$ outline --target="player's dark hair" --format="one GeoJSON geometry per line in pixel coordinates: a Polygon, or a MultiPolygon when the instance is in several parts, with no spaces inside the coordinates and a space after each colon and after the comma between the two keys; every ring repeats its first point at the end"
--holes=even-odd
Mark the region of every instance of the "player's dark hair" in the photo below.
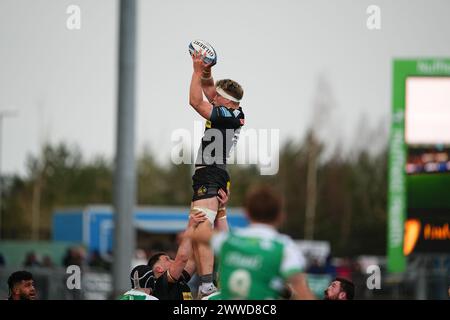
{"type": "Polygon", "coordinates": [[[256,222],[269,223],[273,223],[277,221],[281,213],[282,207],[282,198],[280,194],[270,187],[265,185],[261,185],[253,188],[248,192],[247,192],[244,203],[244,206],[250,219],[256,222]]]}
{"type": "Polygon", "coordinates": [[[233,80],[229,79],[223,79],[216,82],[216,87],[219,87],[236,99],[241,100],[243,96],[244,92],[242,87],[240,84],[233,80]]]}
{"type": "Polygon", "coordinates": [[[31,273],[27,271],[21,270],[22,271],[17,271],[12,273],[9,277],[7,283],[8,281],[8,287],[11,295],[13,289],[15,285],[22,282],[23,281],[33,280],[33,277],[31,273]]]}
{"type": "Polygon", "coordinates": [[[154,264],[159,260],[161,256],[166,255],[168,254],[164,252],[160,252],[151,256],[147,264],[153,271],[154,264]]]}
{"type": "Polygon", "coordinates": [[[347,279],[338,277],[333,281],[337,281],[340,282],[341,291],[345,292],[346,294],[347,300],[353,300],[354,298],[355,289],[354,286],[353,282],[347,279]]]}

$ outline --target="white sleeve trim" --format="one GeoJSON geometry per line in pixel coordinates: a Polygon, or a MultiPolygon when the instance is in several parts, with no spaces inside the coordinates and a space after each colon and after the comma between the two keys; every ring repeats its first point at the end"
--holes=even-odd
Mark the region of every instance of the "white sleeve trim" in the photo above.
{"type": "Polygon", "coordinates": [[[280,270],[281,274],[283,275],[292,271],[297,270],[300,272],[304,271],[306,265],[306,261],[299,247],[290,239],[286,239],[283,254],[280,270]]]}
{"type": "Polygon", "coordinates": [[[216,254],[220,253],[223,244],[227,238],[228,236],[228,232],[221,232],[213,234],[210,243],[213,250],[216,254]]]}

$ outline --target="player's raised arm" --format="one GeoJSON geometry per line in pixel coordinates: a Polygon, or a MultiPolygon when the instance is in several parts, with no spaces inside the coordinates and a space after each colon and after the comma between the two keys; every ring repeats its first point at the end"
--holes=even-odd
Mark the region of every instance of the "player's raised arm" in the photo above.
{"type": "Polygon", "coordinates": [[[217,93],[211,71],[211,67],[217,63],[217,55],[213,47],[208,43],[202,40],[195,40],[190,43],[189,47],[189,51],[192,57],[195,51],[199,51],[204,52],[202,61],[203,63],[203,69],[201,79],[201,84],[203,92],[210,103],[212,103],[217,93]]]}
{"type": "Polygon", "coordinates": [[[213,108],[212,104],[204,100],[203,101],[203,96],[201,80],[202,75],[204,67],[203,56],[200,52],[196,51],[192,54],[193,64],[193,73],[191,81],[189,97],[189,102],[192,107],[205,119],[209,120],[211,115],[212,109],[213,108]]]}
{"type": "MultiPolygon", "coordinates": [[[[198,212],[190,216],[188,227],[183,236],[183,239],[178,249],[174,263],[170,266],[169,271],[170,275],[174,280],[178,280],[186,266],[192,253],[192,244],[191,237],[193,229],[201,222],[205,221],[207,216],[202,212],[198,212]]],[[[189,265],[187,269],[195,268],[195,266],[189,265]]],[[[186,270],[191,274],[191,270],[186,270]]]]}
{"type": "Polygon", "coordinates": [[[202,72],[201,80],[201,84],[203,92],[210,103],[212,103],[213,100],[217,94],[216,88],[214,82],[212,75],[212,65],[210,64],[211,65],[206,65],[202,72]]]}
{"type": "Polygon", "coordinates": [[[298,300],[315,300],[316,298],[314,294],[311,291],[309,287],[307,282],[306,275],[303,273],[296,273],[289,277],[288,282],[291,286],[293,290],[293,299],[298,300]]]}

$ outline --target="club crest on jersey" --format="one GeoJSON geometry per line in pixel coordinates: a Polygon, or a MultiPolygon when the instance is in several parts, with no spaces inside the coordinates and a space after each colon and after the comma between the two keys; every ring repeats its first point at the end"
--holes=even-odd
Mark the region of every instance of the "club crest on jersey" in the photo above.
{"type": "Polygon", "coordinates": [[[201,186],[197,191],[197,196],[202,196],[206,194],[207,192],[207,188],[205,186],[201,186]]]}

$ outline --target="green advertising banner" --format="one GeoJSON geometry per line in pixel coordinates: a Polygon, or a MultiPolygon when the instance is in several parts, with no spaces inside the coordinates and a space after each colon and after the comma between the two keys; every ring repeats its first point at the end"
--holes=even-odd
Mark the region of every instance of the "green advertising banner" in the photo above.
{"type": "Polygon", "coordinates": [[[406,81],[408,77],[441,77],[450,75],[450,59],[407,59],[405,60],[394,60],[393,67],[393,89],[392,112],[392,119],[390,137],[389,157],[388,184],[388,237],[387,241],[388,271],[392,273],[400,273],[405,271],[406,267],[406,259],[403,252],[404,226],[407,208],[407,200],[406,165],[407,147],[405,141],[405,115],[406,81]]]}

